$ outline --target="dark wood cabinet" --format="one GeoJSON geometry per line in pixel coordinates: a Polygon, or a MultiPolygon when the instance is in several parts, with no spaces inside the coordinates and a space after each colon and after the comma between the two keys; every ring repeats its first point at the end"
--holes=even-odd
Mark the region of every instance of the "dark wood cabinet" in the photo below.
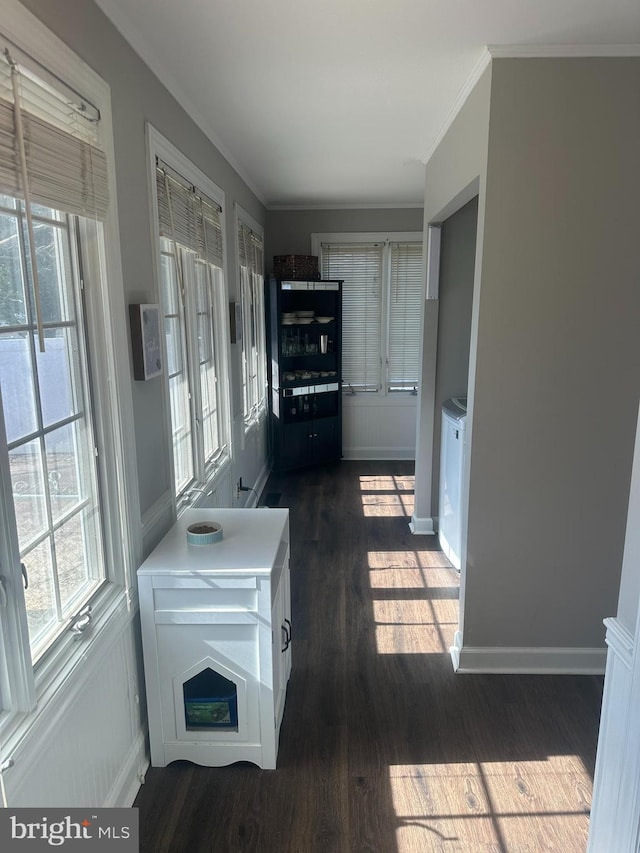
{"type": "Polygon", "coordinates": [[[340,460],[342,453],[341,309],[342,281],[286,281],[272,276],[269,284],[268,305],[270,408],[270,431],[274,470],[285,470],[340,460]]]}

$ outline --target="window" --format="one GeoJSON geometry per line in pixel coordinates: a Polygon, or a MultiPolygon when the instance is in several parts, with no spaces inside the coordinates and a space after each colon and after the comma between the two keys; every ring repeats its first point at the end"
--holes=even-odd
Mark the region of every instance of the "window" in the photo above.
{"type": "Polygon", "coordinates": [[[344,279],[342,312],[343,382],[345,389],[355,392],[416,392],[420,374],[421,335],[424,295],[424,278],[422,252],[422,238],[421,234],[385,235],[314,235],[314,252],[320,256],[322,278],[344,279]]]}
{"type": "Polygon", "coordinates": [[[245,429],[253,425],[266,410],[266,356],[263,257],[263,244],[262,231],[256,223],[248,224],[250,218],[243,212],[237,211],[237,234],[238,256],[243,324],[242,345],[242,357],[243,405],[245,429]]]}
{"type": "MultiPolygon", "coordinates": [[[[7,142],[0,147],[0,541],[0,560],[3,570],[0,580],[0,708],[6,711],[31,710],[42,690],[87,651],[74,643],[71,629],[80,636],[96,614],[105,615],[114,601],[123,602],[130,547],[124,515],[118,509],[128,503],[127,487],[122,479],[123,457],[117,426],[119,407],[115,389],[116,357],[111,341],[111,295],[107,286],[107,269],[112,271],[105,240],[109,210],[108,160],[104,147],[106,132],[100,111],[0,35],[0,136],[7,142]]],[[[86,85],[105,91],[104,85],[88,71],[86,85]]]]}
{"type": "MultiPolygon", "coordinates": [[[[179,508],[189,502],[191,490],[206,488],[230,456],[229,426],[227,336],[226,332],[227,304],[224,271],[222,205],[211,196],[222,197],[221,191],[179,155],[173,154],[183,160],[175,167],[156,155],[155,170],[160,249],[160,281],[165,333],[167,376],[174,466],[175,492],[179,508]]],[[[167,151],[169,144],[156,134],[153,139],[167,151]]]]}

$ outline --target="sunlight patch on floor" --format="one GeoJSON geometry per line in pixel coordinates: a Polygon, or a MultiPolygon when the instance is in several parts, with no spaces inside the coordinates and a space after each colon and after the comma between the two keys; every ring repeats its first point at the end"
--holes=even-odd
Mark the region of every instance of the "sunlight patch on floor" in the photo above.
{"type": "Polygon", "coordinates": [[[378,494],[362,494],[362,501],[363,513],[365,517],[411,517],[414,507],[414,497],[412,493],[402,494],[378,494]]]}
{"type": "Polygon", "coordinates": [[[412,549],[401,551],[368,551],[368,564],[370,569],[387,569],[392,572],[403,568],[418,569],[430,569],[425,573],[418,571],[416,576],[422,578],[421,585],[433,577],[437,578],[437,585],[442,586],[447,578],[447,585],[459,585],[459,577],[441,550],[416,550],[412,549]],[[449,569],[439,574],[434,573],[434,569],[449,569]]]}
{"type": "Polygon", "coordinates": [[[455,632],[458,627],[458,621],[447,624],[377,624],[375,628],[376,647],[378,654],[432,654],[447,653],[452,645],[455,632]]]}
{"type": "Polygon", "coordinates": [[[532,853],[542,850],[583,851],[586,846],[590,800],[590,784],[587,776],[569,772],[557,777],[545,761],[500,763],[501,771],[483,764],[394,765],[389,768],[389,783],[397,824],[396,835],[397,853],[414,853],[428,849],[461,851],[504,850],[532,853]],[[523,832],[522,819],[526,815],[527,827],[523,832]]]}
{"type": "Polygon", "coordinates": [[[372,551],[368,552],[369,575],[377,651],[381,654],[429,654],[448,653],[458,626],[458,575],[449,565],[440,551],[413,551],[372,551]]]}
{"type": "Polygon", "coordinates": [[[397,491],[402,492],[413,491],[415,486],[415,478],[413,475],[373,476],[359,476],[360,488],[361,492],[374,491],[397,491]]]}

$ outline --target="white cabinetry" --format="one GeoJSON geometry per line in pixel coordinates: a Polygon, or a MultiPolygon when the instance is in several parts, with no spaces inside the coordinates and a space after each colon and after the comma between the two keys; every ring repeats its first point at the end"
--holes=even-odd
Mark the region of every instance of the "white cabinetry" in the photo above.
{"type": "Polygon", "coordinates": [[[152,766],[164,766],[178,758],[209,766],[221,766],[245,759],[265,769],[275,769],[287,683],[291,669],[291,632],[288,509],[203,509],[186,511],[138,570],[140,606],[152,766]],[[223,525],[223,540],[209,545],[188,545],[186,535],[189,524],[213,520],[223,525]]]}

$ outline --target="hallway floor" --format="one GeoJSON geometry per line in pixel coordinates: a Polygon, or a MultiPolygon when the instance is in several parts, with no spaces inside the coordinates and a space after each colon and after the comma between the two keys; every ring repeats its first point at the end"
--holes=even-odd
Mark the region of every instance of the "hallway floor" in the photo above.
{"type": "Polygon", "coordinates": [[[290,508],[293,659],[276,771],[262,771],[247,763],[224,768],[203,768],[181,761],[167,768],[151,768],[135,803],[140,809],[141,853],[339,853],[414,853],[455,851],[507,853],[581,853],[585,850],[603,679],[578,676],[454,675],[449,654],[458,618],[458,577],[438,548],[437,537],[412,536],[407,525],[413,509],[413,462],[343,462],[331,467],[271,476],[264,493],[266,503],[290,508]]]}

